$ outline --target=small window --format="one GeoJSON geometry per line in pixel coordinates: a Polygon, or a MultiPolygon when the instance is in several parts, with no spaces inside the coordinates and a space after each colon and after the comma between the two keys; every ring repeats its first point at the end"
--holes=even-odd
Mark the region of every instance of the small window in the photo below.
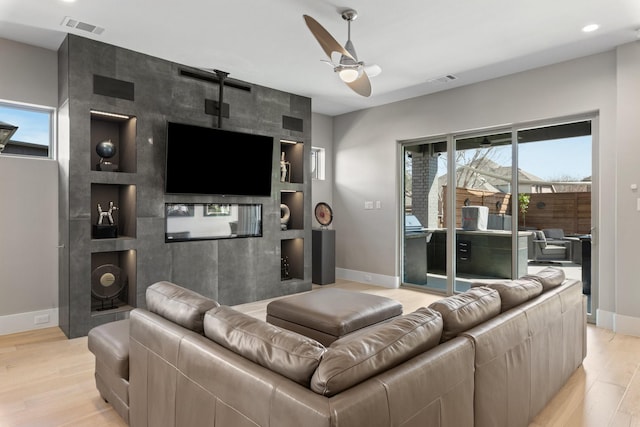
{"type": "Polygon", "coordinates": [[[7,128],[17,126],[17,129],[5,144],[2,155],[10,155],[31,156],[51,158],[52,152],[54,109],[45,107],[6,102],[7,101],[0,101],[0,124],[7,128]]]}
{"type": "Polygon", "coordinates": [[[311,152],[311,167],[312,179],[323,180],[325,179],[325,149],[317,147],[312,147],[311,152]]]}

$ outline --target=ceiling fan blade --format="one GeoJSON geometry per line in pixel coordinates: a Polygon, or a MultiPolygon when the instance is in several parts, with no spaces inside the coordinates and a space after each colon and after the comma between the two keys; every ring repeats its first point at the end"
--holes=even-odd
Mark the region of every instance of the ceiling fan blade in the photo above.
{"type": "Polygon", "coordinates": [[[313,18],[307,15],[303,15],[305,21],[308,27],[326,54],[331,59],[332,52],[337,52],[352,59],[354,59],[350,53],[336,41],[330,33],[326,30],[313,18]]]}
{"type": "Polygon", "coordinates": [[[371,94],[371,84],[366,72],[363,71],[360,77],[354,81],[349,83],[345,82],[351,89],[360,95],[368,98],[371,94]]]}
{"type": "Polygon", "coordinates": [[[382,72],[382,70],[380,66],[376,64],[372,64],[370,65],[365,65],[364,69],[368,75],[370,77],[374,77],[378,75],[382,72]]]}

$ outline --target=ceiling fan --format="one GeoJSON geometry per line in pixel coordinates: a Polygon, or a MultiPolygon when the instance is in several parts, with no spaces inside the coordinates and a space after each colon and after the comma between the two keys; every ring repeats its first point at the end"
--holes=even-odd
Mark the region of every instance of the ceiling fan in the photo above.
{"type": "Polygon", "coordinates": [[[381,68],[377,65],[367,65],[362,61],[358,61],[354,46],[350,38],[350,28],[351,22],[357,18],[357,12],[352,9],[348,9],[341,12],[342,18],[348,22],[348,38],[346,43],[343,48],[329,32],[325,29],[314,19],[307,15],[303,15],[305,22],[313,35],[329,58],[329,61],[323,61],[330,64],[343,82],[358,94],[367,97],[371,95],[371,86],[369,78],[380,74],[381,68]],[[336,63],[333,62],[332,57],[333,52],[341,55],[340,60],[336,63]]]}

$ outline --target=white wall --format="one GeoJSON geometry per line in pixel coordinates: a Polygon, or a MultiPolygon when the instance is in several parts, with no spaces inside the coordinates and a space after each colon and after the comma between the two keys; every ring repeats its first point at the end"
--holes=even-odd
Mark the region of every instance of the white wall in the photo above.
{"type": "Polygon", "coordinates": [[[0,325],[0,335],[43,327],[56,326],[58,321],[58,259],[57,255],[58,221],[57,161],[47,159],[36,159],[4,156],[0,155],[0,235],[2,239],[0,246],[0,325]],[[40,323],[35,324],[36,316],[40,323]]]}
{"type": "MultiPolygon", "coordinates": [[[[618,148],[615,160],[616,186],[605,189],[615,188],[615,205],[603,205],[603,212],[609,206],[615,206],[616,239],[615,276],[613,293],[608,297],[616,302],[613,308],[608,307],[610,316],[612,328],[623,333],[640,335],[640,279],[638,271],[640,232],[640,189],[631,189],[633,185],[640,186],[640,142],[640,43],[636,42],[620,47],[617,51],[617,132],[614,136],[617,141],[618,148]]],[[[602,280],[611,280],[611,277],[606,277],[602,280]]],[[[603,156],[611,155],[605,152],[603,156]]]]}
{"type": "MultiPolygon", "coordinates": [[[[312,113],[312,147],[325,148],[325,180],[312,180],[312,208],[313,227],[321,227],[316,221],[313,210],[318,202],[325,202],[333,207],[333,165],[334,161],[333,156],[333,121],[332,117],[316,113],[312,113]]],[[[332,228],[331,224],[328,228],[332,228]]]]}
{"type": "Polygon", "coordinates": [[[640,157],[640,145],[636,142],[640,131],[640,102],[637,97],[640,92],[640,43],[632,43],[616,50],[468,86],[340,116],[334,118],[335,181],[334,196],[338,271],[367,272],[366,276],[399,282],[398,247],[399,216],[397,207],[399,202],[398,141],[415,138],[507,124],[515,124],[592,112],[599,113],[598,127],[594,130],[594,180],[597,186],[594,196],[598,209],[594,214],[594,247],[600,255],[594,260],[600,267],[594,282],[599,284],[600,305],[598,323],[624,333],[640,335],[640,286],[636,268],[640,230],[640,213],[635,209],[639,192],[630,190],[631,183],[640,184],[639,168],[635,163],[640,157]],[[364,210],[365,200],[381,200],[381,209],[364,210]]]}
{"type": "Polygon", "coordinates": [[[57,91],[58,77],[57,52],[4,39],[0,38],[0,52],[2,52],[2,59],[0,63],[0,99],[15,101],[51,107],[58,107],[58,95],[57,91]]]}
{"type": "MultiPolygon", "coordinates": [[[[55,160],[14,157],[0,154],[0,335],[43,327],[58,325],[58,259],[57,255],[58,227],[58,166],[55,160]],[[36,317],[41,323],[35,324],[36,317]]],[[[3,54],[3,59],[0,63],[0,99],[57,108],[57,53],[48,50],[0,39],[0,50],[3,54]]]]}

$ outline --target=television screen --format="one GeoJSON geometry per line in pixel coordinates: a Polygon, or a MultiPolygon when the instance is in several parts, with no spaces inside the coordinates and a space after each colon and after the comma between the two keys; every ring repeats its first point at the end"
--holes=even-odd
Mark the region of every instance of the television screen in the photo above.
{"type": "Polygon", "coordinates": [[[270,196],[271,189],[273,154],[273,137],[177,123],[168,122],[167,135],[165,191],[170,194],[201,194],[259,196],[270,196]]]}

